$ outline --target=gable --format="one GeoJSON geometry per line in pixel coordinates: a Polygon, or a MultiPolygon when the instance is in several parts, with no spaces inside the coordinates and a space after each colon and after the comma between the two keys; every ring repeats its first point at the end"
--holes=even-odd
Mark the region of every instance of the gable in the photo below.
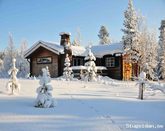
{"type": "Polygon", "coordinates": [[[39,41],[35,44],[29,49],[25,52],[24,56],[25,58],[29,58],[37,49],[41,48],[41,47],[46,49],[58,55],[63,53],[64,52],[64,48],[61,46],[54,43],[47,42],[41,41],[39,41]]]}

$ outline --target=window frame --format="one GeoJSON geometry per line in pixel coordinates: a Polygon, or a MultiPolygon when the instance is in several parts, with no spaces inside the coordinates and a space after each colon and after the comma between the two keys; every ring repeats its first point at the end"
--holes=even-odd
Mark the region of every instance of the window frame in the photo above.
{"type": "Polygon", "coordinates": [[[83,59],[81,58],[74,58],[72,59],[73,63],[72,61],[73,66],[83,66],[83,59]]]}
{"type": "Polygon", "coordinates": [[[110,68],[115,67],[115,57],[106,57],[105,60],[105,66],[108,67],[112,67],[110,68]]]}
{"type": "Polygon", "coordinates": [[[52,62],[52,57],[50,56],[45,56],[43,57],[37,57],[36,59],[36,63],[39,64],[51,64],[52,62]],[[47,60],[45,59],[50,60],[46,62],[46,60],[44,63],[44,59],[47,60]]]}

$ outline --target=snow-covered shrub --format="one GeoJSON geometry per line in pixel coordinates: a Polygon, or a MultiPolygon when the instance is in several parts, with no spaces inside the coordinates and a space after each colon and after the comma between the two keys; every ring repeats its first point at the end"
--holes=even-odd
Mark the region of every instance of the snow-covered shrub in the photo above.
{"type": "Polygon", "coordinates": [[[16,90],[18,93],[20,90],[20,85],[18,81],[17,76],[18,70],[15,65],[16,61],[15,57],[14,59],[13,57],[12,64],[13,66],[12,67],[8,72],[9,76],[10,74],[10,79],[7,84],[7,90],[11,92],[11,94],[14,94],[16,90]]]}
{"type": "Polygon", "coordinates": [[[43,74],[41,78],[39,84],[40,84],[40,88],[39,86],[36,91],[38,94],[37,98],[35,102],[35,107],[44,108],[48,108],[56,106],[54,105],[54,101],[52,97],[52,93],[51,93],[53,89],[51,83],[50,75],[49,73],[48,66],[47,68],[43,68],[42,70],[43,74]]]}
{"type": "Polygon", "coordinates": [[[90,46],[88,49],[88,52],[85,58],[85,62],[86,60],[85,64],[86,68],[86,71],[87,72],[83,73],[83,77],[81,73],[81,75],[82,79],[86,81],[96,81],[96,77],[97,75],[96,76],[97,70],[94,60],[95,62],[96,59],[94,55],[91,51],[90,46]]]}
{"type": "Polygon", "coordinates": [[[73,72],[71,66],[70,68],[71,63],[70,65],[70,60],[68,56],[68,54],[66,54],[65,63],[64,64],[65,68],[64,69],[63,76],[68,82],[68,80],[72,80],[73,78],[73,72]]]}
{"type": "Polygon", "coordinates": [[[165,94],[165,83],[155,82],[157,83],[147,83],[147,85],[146,86],[154,91],[157,90],[158,90],[165,94]]]}

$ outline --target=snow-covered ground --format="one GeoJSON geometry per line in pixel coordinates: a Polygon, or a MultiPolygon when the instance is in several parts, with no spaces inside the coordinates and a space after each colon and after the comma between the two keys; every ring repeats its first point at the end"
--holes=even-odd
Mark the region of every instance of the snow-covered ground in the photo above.
{"type": "Polygon", "coordinates": [[[34,102],[37,96],[36,90],[39,85],[39,80],[20,80],[21,88],[20,94],[16,95],[10,95],[6,92],[5,87],[8,80],[6,79],[0,79],[0,131],[57,131],[61,130],[72,131],[121,131],[119,130],[128,131],[134,130],[153,131],[165,131],[165,95],[159,91],[157,91],[154,93],[150,91],[145,91],[144,101],[137,99],[138,95],[138,88],[135,86],[136,82],[127,82],[117,81],[115,82],[102,84],[94,82],[68,81],[52,80],[53,90],[53,96],[56,100],[57,104],[54,108],[34,108],[34,102]]]}

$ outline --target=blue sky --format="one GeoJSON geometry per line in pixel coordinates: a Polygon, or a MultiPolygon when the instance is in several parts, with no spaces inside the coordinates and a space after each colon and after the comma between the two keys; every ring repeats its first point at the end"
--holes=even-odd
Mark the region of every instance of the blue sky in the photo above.
{"type": "MultiPolygon", "coordinates": [[[[72,32],[71,41],[73,40],[76,34],[76,30],[79,28],[82,37],[82,41],[83,45],[88,45],[89,41],[97,45],[99,40],[97,36],[101,25],[105,25],[108,29],[111,37],[114,41],[120,41],[123,34],[120,29],[123,28],[123,11],[127,8],[128,0],[0,0],[0,50],[5,49],[8,42],[8,36],[10,31],[13,35],[14,41],[16,46],[18,47],[21,41],[27,39],[29,47],[37,41],[40,40],[60,42],[59,32],[72,32]]],[[[165,19],[165,0],[134,0],[134,6],[136,10],[140,10],[147,20],[149,27],[157,29],[158,34],[159,33],[158,29],[160,26],[161,19],[165,19]]]]}

